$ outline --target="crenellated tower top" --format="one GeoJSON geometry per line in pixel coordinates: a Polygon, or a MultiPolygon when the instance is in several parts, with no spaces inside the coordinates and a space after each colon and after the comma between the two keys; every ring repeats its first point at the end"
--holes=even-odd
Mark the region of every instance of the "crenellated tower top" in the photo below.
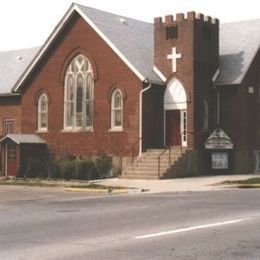
{"type": "Polygon", "coordinates": [[[164,17],[164,21],[162,17],[158,17],[154,18],[154,25],[161,25],[165,24],[166,25],[170,25],[175,22],[186,21],[184,20],[193,21],[201,21],[201,22],[215,25],[219,25],[219,21],[217,18],[213,18],[210,16],[206,16],[200,13],[197,13],[193,11],[190,12],[189,11],[186,15],[183,13],[177,13],[175,16],[175,17],[172,15],[167,15],[164,17]]]}

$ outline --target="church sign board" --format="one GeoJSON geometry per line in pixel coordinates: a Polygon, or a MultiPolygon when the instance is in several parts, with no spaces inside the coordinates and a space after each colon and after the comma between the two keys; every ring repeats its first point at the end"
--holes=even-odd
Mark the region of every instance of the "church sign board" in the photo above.
{"type": "Polygon", "coordinates": [[[212,155],[212,169],[228,169],[228,153],[226,152],[213,152],[212,155]]]}
{"type": "Polygon", "coordinates": [[[213,132],[206,141],[205,144],[205,148],[207,149],[222,150],[233,149],[234,147],[234,145],[229,137],[221,128],[217,128],[217,129],[213,131],[213,132]]]}
{"type": "Polygon", "coordinates": [[[211,155],[211,168],[214,170],[227,170],[229,167],[229,155],[228,150],[230,150],[234,149],[234,145],[230,138],[221,128],[217,128],[217,129],[213,131],[213,132],[206,141],[205,144],[205,149],[212,150],[211,155]]]}

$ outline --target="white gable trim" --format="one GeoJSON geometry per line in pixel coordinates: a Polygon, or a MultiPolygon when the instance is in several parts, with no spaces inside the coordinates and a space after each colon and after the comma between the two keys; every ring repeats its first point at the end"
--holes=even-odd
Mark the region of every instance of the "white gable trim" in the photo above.
{"type": "Polygon", "coordinates": [[[154,65],[153,68],[153,70],[160,79],[164,82],[166,82],[167,79],[159,69],[154,65]]]}
{"type": "Polygon", "coordinates": [[[66,24],[73,13],[75,11],[93,28],[96,32],[111,48],[120,58],[137,76],[141,81],[145,81],[145,78],[129,61],[116,47],[102,32],[91,20],[75,3],[73,3],[61,20],[55,28],[54,30],[46,41],[42,48],[39,51],[22,75],[15,84],[12,90],[12,91],[16,92],[23,83],[28,76],[39,61],[49,47],[55,39],[65,24],[66,24]]]}

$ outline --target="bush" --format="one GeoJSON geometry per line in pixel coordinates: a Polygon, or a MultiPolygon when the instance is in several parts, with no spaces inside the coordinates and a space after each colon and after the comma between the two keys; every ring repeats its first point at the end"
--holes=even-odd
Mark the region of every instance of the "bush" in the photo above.
{"type": "Polygon", "coordinates": [[[106,154],[101,154],[96,160],[96,168],[99,175],[99,176],[104,177],[104,178],[108,176],[109,171],[112,167],[112,158],[110,157],[106,154]]]}
{"type": "Polygon", "coordinates": [[[50,160],[49,163],[49,177],[55,179],[63,178],[62,177],[60,169],[59,163],[55,158],[54,160],[50,160]]]}
{"type": "Polygon", "coordinates": [[[95,167],[95,165],[92,161],[88,160],[75,160],[75,171],[74,176],[76,179],[85,180],[94,179],[98,177],[97,175],[97,171],[95,167]]]}
{"type": "Polygon", "coordinates": [[[46,161],[39,158],[29,158],[21,164],[18,172],[16,177],[28,177],[32,178],[37,177],[49,177],[55,179],[60,178],[68,180],[73,179],[86,180],[99,179],[101,175],[102,179],[103,178],[108,176],[108,173],[112,166],[112,161],[110,157],[105,154],[101,154],[97,159],[95,163],[89,159],[75,159],[75,157],[70,156],[66,156],[58,157],[50,159],[48,163],[46,161]]]}
{"type": "Polygon", "coordinates": [[[26,163],[23,159],[20,164],[19,169],[16,175],[16,178],[24,178],[26,174],[27,165],[27,161],[26,163]]]}
{"type": "Polygon", "coordinates": [[[63,160],[59,162],[59,165],[61,177],[67,180],[72,179],[73,177],[73,175],[75,171],[75,161],[73,160],[71,161],[63,160]]]}
{"type": "Polygon", "coordinates": [[[27,168],[25,173],[25,177],[34,178],[36,177],[45,178],[47,177],[46,165],[44,161],[39,158],[36,157],[32,157],[28,159],[27,168]]]}

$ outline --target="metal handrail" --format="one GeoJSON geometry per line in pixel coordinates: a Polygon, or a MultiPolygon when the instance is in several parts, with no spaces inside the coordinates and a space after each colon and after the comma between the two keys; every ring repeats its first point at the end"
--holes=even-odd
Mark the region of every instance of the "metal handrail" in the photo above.
{"type": "MultiPolygon", "coordinates": [[[[157,158],[158,162],[158,178],[160,178],[161,159],[162,155],[164,155],[168,150],[169,152],[168,163],[170,166],[171,162],[171,147],[169,146],[163,150],[159,155],[157,158]]],[[[181,136],[183,136],[181,135],[185,133],[188,134],[192,133],[187,131],[184,131],[180,132],[181,136]]],[[[180,136],[176,136],[173,141],[173,142],[177,140],[177,137],[180,138],[178,137],[180,136]]],[[[182,152],[182,142],[180,146],[181,150],[181,154],[182,152]]]]}
{"type": "Polygon", "coordinates": [[[127,152],[131,150],[131,158],[132,164],[133,164],[135,156],[135,148],[136,144],[140,142],[141,139],[142,141],[143,137],[139,137],[131,146],[130,149],[126,150],[126,155],[127,153],[127,152]]]}
{"type": "Polygon", "coordinates": [[[169,150],[169,164],[170,166],[171,156],[171,147],[170,146],[168,147],[161,152],[157,158],[158,162],[158,178],[160,178],[160,169],[161,157],[164,153],[165,155],[165,152],[169,150]]]}

